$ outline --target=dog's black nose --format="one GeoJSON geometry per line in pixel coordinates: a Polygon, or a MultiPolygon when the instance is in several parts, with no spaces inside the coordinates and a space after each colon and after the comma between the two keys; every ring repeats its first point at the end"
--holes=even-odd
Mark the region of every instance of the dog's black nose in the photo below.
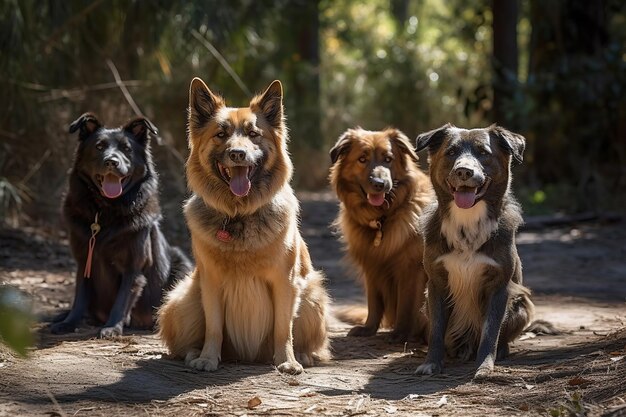
{"type": "Polygon", "coordinates": [[[111,168],[118,167],[119,163],[119,162],[117,159],[113,158],[109,158],[104,161],[105,165],[107,168],[111,168]]]}
{"type": "Polygon", "coordinates": [[[234,162],[240,162],[244,161],[246,157],[246,152],[243,150],[239,149],[229,150],[229,155],[230,159],[234,162]]]}
{"type": "Polygon", "coordinates": [[[373,188],[378,192],[382,191],[383,190],[385,186],[385,182],[383,179],[376,177],[371,177],[370,176],[369,181],[373,188]]]}
{"type": "Polygon", "coordinates": [[[465,181],[469,179],[474,175],[474,171],[472,169],[464,168],[457,168],[455,171],[455,175],[461,179],[461,180],[465,181]]]}

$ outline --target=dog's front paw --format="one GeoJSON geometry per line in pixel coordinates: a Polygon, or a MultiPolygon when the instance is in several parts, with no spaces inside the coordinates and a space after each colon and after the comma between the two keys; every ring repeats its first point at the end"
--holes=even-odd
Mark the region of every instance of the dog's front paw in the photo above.
{"type": "Polygon", "coordinates": [[[58,322],[60,323],[55,323],[50,326],[50,329],[51,333],[56,334],[62,334],[71,333],[75,331],[76,329],[76,324],[74,323],[58,322]]]}
{"type": "Polygon", "coordinates": [[[295,362],[285,361],[277,366],[277,369],[282,373],[288,374],[295,375],[299,374],[303,372],[303,368],[301,364],[297,362],[295,362]]]}
{"type": "Polygon", "coordinates": [[[442,364],[434,362],[426,362],[418,366],[414,373],[417,374],[426,375],[430,375],[437,374],[441,373],[443,368],[442,364]]]}
{"type": "Polygon", "coordinates": [[[479,381],[487,379],[492,372],[493,371],[493,367],[486,366],[482,366],[477,369],[477,370],[473,378],[474,380],[479,381]]]}
{"type": "Polygon", "coordinates": [[[118,324],[118,325],[107,327],[102,328],[99,332],[99,338],[112,338],[120,336],[122,336],[123,332],[123,328],[122,324],[118,324]]]}
{"type": "Polygon", "coordinates": [[[494,368],[494,362],[492,356],[487,356],[480,365],[477,370],[474,376],[474,380],[484,380],[490,375],[494,368]]]}
{"type": "Polygon", "coordinates": [[[192,368],[203,371],[209,371],[209,372],[217,370],[219,363],[219,359],[217,358],[198,357],[191,360],[186,364],[192,368]]]}
{"type": "Polygon", "coordinates": [[[359,326],[355,326],[348,332],[348,336],[355,337],[367,337],[372,336],[376,334],[376,329],[364,326],[357,325],[359,326]]]}

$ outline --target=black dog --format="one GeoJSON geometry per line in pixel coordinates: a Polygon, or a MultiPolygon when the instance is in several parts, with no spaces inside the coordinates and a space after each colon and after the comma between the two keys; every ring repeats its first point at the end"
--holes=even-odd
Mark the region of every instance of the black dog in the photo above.
{"type": "Polygon", "coordinates": [[[156,128],[146,118],[138,118],[119,128],[107,129],[91,113],[85,113],[70,125],[70,134],[79,131],[79,141],[72,170],[69,176],[69,190],[63,203],[63,214],[68,228],[71,249],[78,266],[74,303],[69,313],[59,316],[51,327],[53,333],[73,332],[86,313],[104,325],[99,334],[103,337],[122,335],[124,325],[140,328],[150,328],[154,325],[153,315],[161,303],[164,292],[178,280],[191,271],[191,264],[185,255],[177,248],[169,246],[159,227],[161,215],[158,197],[158,180],[151,157],[150,146],[150,134],[156,134],[156,128]]]}
{"type": "Polygon", "coordinates": [[[478,368],[474,378],[486,377],[493,369],[495,360],[508,355],[508,343],[516,338],[530,321],[534,307],[529,297],[530,291],[522,285],[522,269],[515,243],[515,234],[522,221],[521,210],[510,190],[510,171],[511,159],[521,162],[525,144],[525,138],[493,124],[490,128],[465,130],[448,124],[438,129],[419,135],[416,142],[417,151],[428,148],[430,164],[430,176],[438,199],[426,212],[422,220],[425,243],[424,265],[429,277],[428,290],[428,305],[431,327],[428,352],[425,362],[417,368],[416,373],[429,374],[442,372],[445,347],[449,354],[465,360],[475,356],[478,368]]]}

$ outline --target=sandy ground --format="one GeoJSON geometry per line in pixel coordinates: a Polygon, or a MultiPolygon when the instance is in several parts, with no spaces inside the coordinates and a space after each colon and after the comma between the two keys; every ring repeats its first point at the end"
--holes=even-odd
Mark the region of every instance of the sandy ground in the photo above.
{"type": "MultiPolygon", "coordinates": [[[[524,266],[525,282],[533,289],[538,317],[552,322],[564,332],[557,336],[525,335],[513,344],[511,357],[497,364],[494,376],[481,383],[472,382],[473,366],[469,363],[448,363],[444,374],[427,378],[412,373],[425,356],[426,347],[418,344],[398,345],[388,343],[385,332],[367,339],[346,338],[349,326],[336,321],[332,323],[333,360],[297,376],[280,375],[271,364],[224,363],[215,373],[197,372],[168,357],[156,336],[147,332],[132,333],[115,340],[96,340],[97,328],[85,325],[75,334],[61,337],[50,335],[45,323],[37,325],[37,344],[26,359],[17,357],[4,348],[0,348],[0,416],[31,415],[47,416],[234,415],[450,415],[469,416],[498,415],[599,415],[626,416],[626,223],[615,222],[607,224],[587,223],[554,228],[527,228],[519,234],[518,246],[524,266]]],[[[32,295],[40,318],[69,307],[73,294],[73,272],[76,267],[67,249],[67,243],[59,231],[0,229],[0,281],[18,286],[32,295]]],[[[361,287],[354,281],[350,268],[343,267],[341,248],[328,226],[336,212],[336,202],[326,193],[302,193],[302,230],[317,267],[325,271],[335,307],[364,302],[361,287]]],[[[188,249],[184,235],[177,242],[188,249]]]]}

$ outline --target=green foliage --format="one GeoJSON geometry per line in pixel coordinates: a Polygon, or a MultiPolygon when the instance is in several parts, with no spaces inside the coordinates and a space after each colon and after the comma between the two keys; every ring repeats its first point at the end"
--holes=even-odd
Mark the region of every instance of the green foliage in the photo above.
{"type": "Polygon", "coordinates": [[[33,337],[30,329],[33,323],[33,317],[31,311],[31,305],[30,301],[25,295],[15,288],[5,285],[0,285],[0,340],[22,356],[26,356],[28,347],[32,346],[33,337]]]}
{"type": "Polygon", "coordinates": [[[418,3],[412,1],[407,22],[396,22],[388,7],[388,1],[379,0],[364,3],[354,2],[333,2],[323,3],[322,27],[323,53],[322,81],[323,85],[322,106],[325,118],[324,130],[334,140],[345,128],[355,125],[370,129],[379,129],[392,124],[412,136],[450,121],[459,125],[486,124],[485,112],[490,108],[486,88],[489,83],[488,61],[483,60],[489,41],[488,20],[472,21],[477,14],[468,7],[466,15],[471,24],[460,18],[454,26],[449,22],[456,17],[455,12],[439,0],[431,0],[418,3]]]}
{"type": "MultiPolygon", "coordinates": [[[[164,185],[164,200],[181,201],[185,190],[182,164],[187,150],[185,130],[188,85],[192,77],[201,76],[212,89],[223,94],[232,106],[246,105],[251,92],[259,91],[275,78],[283,81],[291,140],[290,149],[296,163],[296,186],[319,187],[327,184],[327,150],[343,130],[356,124],[372,130],[394,125],[411,137],[449,121],[459,126],[477,127],[490,124],[493,101],[491,3],[484,0],[372,0],[365,2],[342,0],[277,0],[268,2],[247,0],[190,2],[111,0],[24,1],[6,0],[0,3],[0,86],[3,91],[0,113],[2,207],[16,206],[21,197],[25,215],[36,218],[58,212],[58,201],[62,192],[76,139],[67,134],[67,125],[80,113],[93,110],[109,125],[122,124],[133,113],[114,81],[106,60],[113,62],[141,110],[156,123],[167,146],[155,150],[164,185]],[[245,84],[243,89],[193,32],[212,45],[245,84]],[[24,182],[25,171],[34,166],[38,168],[24,182]]],[[[529,194],[531,209],[549,209],[555,190],[565,183],[573,194],[567,196],[569,211],[590,210],[626,194],[614,191],[626,188],[626,146],[623,141],[626,87],[626,3],[615,0],[604,2],[521,2],[518,30],[520,75],[507,77],[503,89],[516,92],[501,107],[529,141],[516,183],[545,192],[545,200],[529,194]],[[591,38],[591,52],[584,49],[591,38]]]]}
{"type": "Polygon", "coordinates": [[[549,409],[549,415],[552,417],[582,417],[588,415],[586,410],[582,398],[582,394],[578,391],[576,391],[570,395],[565,403],[558,406],[558,407],[549,409]]]}

